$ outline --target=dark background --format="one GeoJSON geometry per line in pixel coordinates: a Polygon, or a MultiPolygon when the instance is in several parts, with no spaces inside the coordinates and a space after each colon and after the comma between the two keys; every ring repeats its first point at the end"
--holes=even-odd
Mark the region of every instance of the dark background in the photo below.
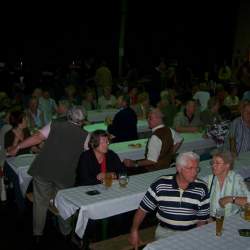
{"type": "MultiPolygon", "coordinates": [[[[39,2],[27,5],[15,3],[1,10],[0,49],[0,59],[14,65],[22,58],[23,62],[26,67],[37,69],[45,65],[63,65],[68,64],[77,58],[83,58],[91,54],[97,58],[106,57],[113,72],[117,75],[118,67],[118,53],[121,7],[121,1],[103,1],[91,0],[76,4],[71,1],[62,6],[61,2],[56,6],[39,2]]],[[[168,60],[177,59],[179,64],[191,66],[198,70],[210,69],[215,62],[221,64],[224,58],[231,62],[239,1],[152,1],[139,1],[127,0],[127,13],[125,43],[125,60],[134,61],[142,72],[146,73],[152,64],[157,64],[161,55],[168,60]]]]}

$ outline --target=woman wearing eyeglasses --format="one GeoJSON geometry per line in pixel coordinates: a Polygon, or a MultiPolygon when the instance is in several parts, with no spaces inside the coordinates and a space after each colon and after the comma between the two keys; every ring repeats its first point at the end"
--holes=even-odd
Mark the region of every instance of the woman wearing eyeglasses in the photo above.
{"type": "Polygon", "coordinates": [[[227,204],[225,207],[225,217],[239,212],[240,207],[235,204],[235,199],[238,197],[247,196],[248,192],[247,186],[244,182],[243,178],[238,174],[233,171],[233,166],[234,160],[231,153],[228,151],[222,152],[215,153],[211,162],[212,172],[213,174],[205,178],[205,180],[208,184],[210,195],[210,215],[213,216],[215,215],[216,209],[220,207],[219,200],[224,197],[228,196],[232,197],[232,202],[227,204]]]}

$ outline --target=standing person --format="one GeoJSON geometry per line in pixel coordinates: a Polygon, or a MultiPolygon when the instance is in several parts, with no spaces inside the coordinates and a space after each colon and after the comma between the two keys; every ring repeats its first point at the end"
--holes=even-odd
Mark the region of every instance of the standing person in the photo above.
{"type": "Polygon", "coordinates": [[[173,175],[162,176],[151,185],[143,198],[137,211],[134,217],[129,240],[136,250],[140,241],[139,232],[139,227],[147,214],[156,211],[156,216],[159,222],[155,234],[155,239],[165,238],[178,232],[188,230],[207,223],[209,216],[209,198],[208,189],[206,183],[196,178],[199,171],[199,156],[192,152],[187,152],[179,155],[176,161],[176,167],[177,173],[173,175]]]}
{"type": "MultiPolygon", "coordinates": [[[[15,155],[20,150],[38,144],[43,141],[45,141],[44,145],[40,153],[33,162],[28,172],[33,178],[33,233],[35,242],[40,243],[43,233],[45,225],[47,212],[50,200],[55,197],[55,195],[58,190],[68,188],[74,186],[75,180],[75,174],[79,158],[83,150],[87,134],[81,127],[83,125],[84,115],[81,109],[73,108],[68,111],[66,121],[53,121],[37,132],[37,133],[20,143],[9,151],[9,155],[15,155]]],[[[62,233],[66,235],[70,233],[71,227],[67,228],[62,227],[67,224],[59,223],[62,233]]]]}

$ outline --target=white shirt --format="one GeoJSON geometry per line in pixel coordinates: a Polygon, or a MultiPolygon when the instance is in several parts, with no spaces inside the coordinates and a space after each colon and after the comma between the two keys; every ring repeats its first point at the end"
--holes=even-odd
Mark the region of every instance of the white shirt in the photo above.
{"type": "MultiPolygon", "coordinates": [[[[160,139],[156,136],[154,135],[153,134],[149,140],[148,147],[148,152],[146,157],[148,161],[149,160],[155,162],[157,162],[161,151],[162,143],[160,139]]],[[[174,129],[170,128],[174,145],[181,142],[183,139],[180,134],[175,131],[174,129]]],[[[154,132],[158,129],[164,127],[164,125],[159,125],[152,129],[152,132],[154,132]]]]}

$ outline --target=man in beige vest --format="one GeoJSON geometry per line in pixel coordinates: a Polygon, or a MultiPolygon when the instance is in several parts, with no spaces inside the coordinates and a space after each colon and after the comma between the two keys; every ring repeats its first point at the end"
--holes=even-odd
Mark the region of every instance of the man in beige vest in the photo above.
{"type": "Polygon", "coordinates": [[[135,161],[128,159],[124,159],[124,165],[127,167],[143,167],[150,171],[156,170],[169,167],[173,154],[173,141],[172,134],[170,128],[166,128],[162,120],[163,116],[159,109],[153,109],[149,114],[148,118],[148,122],[149,126],[152,130],[152,135],[149,139],[146,146],[145,155],[145,159],[139,161],[135,161]]]}

